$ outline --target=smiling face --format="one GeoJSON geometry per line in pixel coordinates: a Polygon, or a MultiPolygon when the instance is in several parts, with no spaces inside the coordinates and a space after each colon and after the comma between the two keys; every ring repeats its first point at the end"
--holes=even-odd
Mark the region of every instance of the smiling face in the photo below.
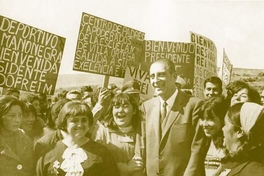
{"type": "Polygon", "coordinates": [[[231,103],[230,105],[232,106],[238,103],[245,102],[251,101],[250,100],[248,94],[248,89],[245,88],[238,91],[238,92],[233,95],[231,99],[231,103]]]}
{"type": "Polygon", "coordinates": [[[20,106],[18,105],[15,105],[11,106],[11,107],[7,113],[2,116],[3,124],[3,128],[7,131],[12,132],[16,132],[19,128],[22,122],[23,117],[22,114],[22,110],[20,106]]]}
{"type": "Polygon", "coordinates": [[[215,115],[215,113],[211,110],[210,112],[206,113],[205,112],[204,118],[200,120],[200,124],[203,128],[204,132],[207,137],[213,137],[221,130],[222,126],[221,121],[219,117],[215,115]]]}
{"type": "Polygon", "coordinates": [[[215,83],[207,82],[204,89],[204,97],[207,99],[213,97],[220,96],[221,94],[221,89],[219,85],[215,83]]]}
{"type": "Polygon", "coordinates": [[[117,126],[122,127],[127,127],[131,125],[132,125],[132,119],[134,114],[133,113],[133,108],[132,104],[128,101],[124,101],[121,103],[117,103],[113,106],[113,110],[112,111],[114,120],[117,125],[117,126]]]}
{"type": "Polygon", "coordinates": [[[67,119],[67,131],[71,137],[72,136],[74,139],[75,137],[80,138],[85,136],[89,129],[89,120],[87,116],[83,115],[77,115],[72,117],[71,117],[67,119]]]}
{"type": "Polygon", "coordinates": [[[22,129],[27,132],[27,131],[31,131],[33,127],[34,121],[35,123],[36,118],[35,114],[32,112],[27,112],[29,113],[24,113],[23,116],[23,120],[21,126],[22,129]]]}
{"type": "Polygon", "coordinates": [[[176,75],[175,73],[171,73],[166,67],[164,63],[153,63],[150,68],[150,80],[151,84],[154,89],[156,95],[160,96],[162,99],[166,101],[175,91],[176,87],[175,85],[176,75]]]}

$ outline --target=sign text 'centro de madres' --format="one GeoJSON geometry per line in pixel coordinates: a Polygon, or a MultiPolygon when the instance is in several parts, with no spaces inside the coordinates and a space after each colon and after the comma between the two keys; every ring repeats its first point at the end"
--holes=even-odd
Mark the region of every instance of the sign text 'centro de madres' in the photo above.
{"type": "Polygon", "coordinates": [[[112,76],[119,77],[124,77],[126,67],[127,63],[137,66],[140,62],[143,52],[141,48],[142,44],[138,43],[137,41],[144,41],[144,33],[125,26],[85,13],[83,13],[81,20],[75,55],[73,70],[93,73],[112,76]]]}
{"type": "Polygon", "coordinates": [[[6,17],[0,16],[0,87],[15,88],[26,91],[49,94],[53,94],[55,90],[58,75],[65,42],[65,38],[58,36],[42,30],[19,22],[6,17]]]}

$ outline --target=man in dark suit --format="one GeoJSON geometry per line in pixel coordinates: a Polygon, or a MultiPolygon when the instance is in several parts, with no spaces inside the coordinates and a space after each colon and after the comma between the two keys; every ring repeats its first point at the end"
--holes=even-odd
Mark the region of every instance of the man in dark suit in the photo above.
{"type": "Polygon", "coordinates": [[[148,176],[160,175],[169,176],[197,176],[204,175],[204,166],[203,166],[206,150],[204,147],[205,143],[204,136],[198,122],[198,113],[201,102],[198,98],[192,97],[182,92],[176,88],[175,84],[176,76],[175,67],[172,61],[168,59],[162,59],[154,62],[150,68],[150,81],[154,89],[157,96],[147,101],[142,104],[142,109],[146,123],[146,171],[148,176]]]}

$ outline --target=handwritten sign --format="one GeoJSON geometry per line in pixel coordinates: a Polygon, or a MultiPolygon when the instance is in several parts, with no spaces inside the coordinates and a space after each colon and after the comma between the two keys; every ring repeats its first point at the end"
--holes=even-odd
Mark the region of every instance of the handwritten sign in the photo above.
{"type": "Polygon", "coordinates": [[[123,82],[125,83],[131,80],[135,80],[139,83],[140,87],[140,95],[143,100],[146,100],[152,98],[154,96],[154,92],[153,88],[152,88],[150,83],[149,72],[147,72],[132,66],[128,66],[126,69],[124,80],[123,82]]]}
{"type": "Polygon", "coordinates": [[[231,79],[231,77],[232,67],[233,67],[228,57],[225,52],[225,49],[223,52],[223,56],[222,71],[222,76],[223,86],[225,86],[229,84],[231,79]]]}
{"type": "Polygon", "coordinates": [[[170,59],[175,65],[175,69],[177,74],[181,76],[186,82],[186,84],[183,88],[189,89],[193,87],[194,67],[194,65],[195,45],[190,43],[171,42],[163,41],[154,41],[146,40],[145,43],[145,55],[144,60],[141,61],[141,69],[149,72],[150,64],[159,59],[170,59]]]}
{"type": "Polygon", "coordinates": [[[89,14],[83,13],[82,15],[79,33],[76,50],[74,62],[73,70],[94,73],[118,77],[124,77],[126,67],[127,63],[138,64],[142,56],[141,43],[136,41],[140,41],[144,40],[144,33],[112,22],[89,14]]]}
{"type": "Polygon", "coordinates": [[[0,86],[16,88],[20,90],[49,94],[53,94],[56,86],[56,83],[64,48],[65,38],[46,32],[42,30],[19,22],[2,16],[0,16],[0,86]]]}
{"type": "Polygon", "coordinates": [[[196,96],[202,98],[203,96],[204,82],[206,78],[213,76],[217,76],[217,50],[215,44],[209,39],[201,35],[191,32],[190,37],[191,35],[191,43],[195,44],[196,45],[195,52],[195,61],[194,65],[195,69],[194,74],[194,96],[196,96]]]}

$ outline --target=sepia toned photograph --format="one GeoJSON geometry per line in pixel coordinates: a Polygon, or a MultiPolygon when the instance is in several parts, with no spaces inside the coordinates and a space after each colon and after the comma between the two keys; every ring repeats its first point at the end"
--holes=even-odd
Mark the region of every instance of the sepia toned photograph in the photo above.
{"type": "Polygon", "coordinates": [[[0,164],[0,176],[260,176],[264,175],[264,23],[264,1],[198,0],[166,0],[162,1],[154,0],[77,0],[0,0],[0,164]]]}

